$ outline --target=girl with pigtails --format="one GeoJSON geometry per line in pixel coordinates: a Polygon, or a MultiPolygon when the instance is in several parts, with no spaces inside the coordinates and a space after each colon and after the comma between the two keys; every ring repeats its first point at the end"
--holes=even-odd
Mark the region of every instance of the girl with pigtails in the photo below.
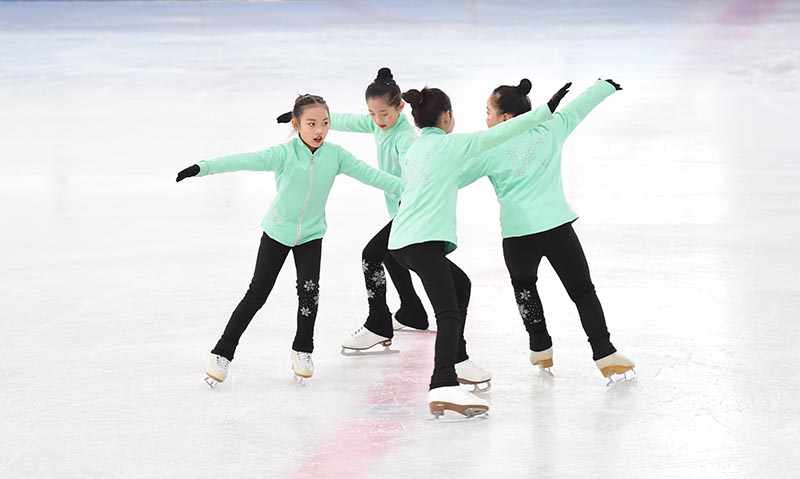
{"type": "MultiPolygon", "coordinates": [[[[539,265],[543,257],[547,258],[579,312],[580,320],[593,352],[593,358],[602,375],[609,378],[609,385],[635,377],[634,362],[617,351],[611,343],[603,311],[590,276],[586,258],[572,224],[578,217],[566,202],[561,179],[561,150],[566,139],[583,119],[601,102],[622,87],[611,80],[599,81],[559,111],[549,120],[467,162],[459,180],[461,188],[484,176],[488,177],[494,187],[499,204],[505,262],[510,275],[517,305],[529,337],[531,363],[549,373],[553,363],[552,340],[547,330],[542,305],[536,286],[539,265]]],[[[524,78],[518,86],[501,86],[495,89],[487,100],[487,126],[493,131],[532,109],[529,97],[531,82],[524,78]]]]}
{"type": "Polygon", "coordinates": [[[371,167],[340,147],[324,141],[329,130],[329,109],[320,96],[302,95],[296,99],[291,115],[292,126],[300,134],[289,142],[256,152],[237,154],[200,162],[179,172],[176,181],[190,177],[245,170],[275,172],[276,195],[261,224],[263,231],[252,280],[244,297],[233,312],[221,337],[211,352],[207,368],[206,381],[211,388],[225,380],[239,340],[256,313],[265,304],[289,252],[293,253],[297,274],[298,305],[296,318],[297,326],[291,354],[293,372],[301,381],[313,375],[313,335],[319,300],[319,280],[322,239],[326,230],[325,205],[335,178],[339,173],[398,196],[402,190],[401,181],[396,177],[371,167]]]}
{"type": "Polygon", "coordinates": [[[460,388],[459,383],[488,384],[492,375],[469,359],[463,335],[471,287],[469,277],[445,255],[456,249],[456,206],[460,172],[465,159],[477,156],[530,129],[540,122],[552,118],[551,110],[545,106],[536,111],[523,114],[489,130],[470,134],[452,134],[455,123],[449,96],[439,89],[426,87],[419,91],[412,88],[401,96],[411,107],[415,124],[422,129],[420,136],[401,159],[403,190],[398,211],[392,223],[388,246],[391,254],[399,263],[419,276],[434,310],[437,326],[434,365],[428,396],[429,410],[438,418],[448,409],[469,417],[485,413],[490,407],[486,401],[460,388]]]}
{"type": "MultiPolygon", "coordinates": [[[[342,340],[342,353],[346,355],[358,354],[377,345],[390,346],[396,329],[423,330],[428,328],[427,314],[421,301],[414,288],[409,271],[403,267],[389,254],[388,247],[389,232],[392,224],[391,219],[366,245],[362,252],[362,269],[366,288],[369,310],[366,322],[342,340]],[[400,300],[400,305],[393,318],[386,301],[386,281],[384,266],[394,284],[400,300]]],[[[405,105],[401,97],[401,91],[388,67],[380,68],[376,77],[366,88],[365,97],[369,114],[332,113],[330,125],[332,130],[373,134],[377,148],[377,161],[379,169],[399,178],[401,174],[400,159],[417,138],[414,126],[409,122],[403,112],[405,105]]],[[[385,198],[389,217],[393,218],[397,211],[400,195],[386,191],[385,198]]],[[[277,118],[279,123],[288,122],[290,115],[285,113],[277,118]]]]}

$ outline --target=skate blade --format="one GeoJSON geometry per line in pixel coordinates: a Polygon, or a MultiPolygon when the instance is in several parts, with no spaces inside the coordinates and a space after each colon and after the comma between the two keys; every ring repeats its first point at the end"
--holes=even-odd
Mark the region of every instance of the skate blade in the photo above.
{"type": "Polygon", "coordinates": [[[549,376],[550,378],[554,378],[555,377],[550,367],[544,367],[541,365],[539,365],[539,369],[540,373],[549,376]]]}
{"type": "Polygon", "coordinates": [[[444,410],[431,410],[432,417],[426,419],[426,422],[437,423],[437,424],[450,423],[467,422],[484,419],[488,419],[488,408],[483,406],[478,406],[455,409],[451,409],[446,406],[444,410]],[[445,414],[445,411],[450,411],[454,414],[445,414]]]}
{"type": "Polygon", "coordinates": [[[216,390],[217,387],[219,383],[218,381],[208,376],[207,375],[204,379],[204,383],[212,390],[216,390]]]}
{"type": "Polygon", "coordinates": [[[399,350],[392,349],[388,346],[384,346],[384,349],[365,349],[361,350],[342,347],[341,352],[340,350],[341,355],[348,357],[368,356],[383,355],[388,354],[399,353],[399,350]]]}
{"type": "Polygon", "coordinates": [[[476,393],[486,393],[490,391],[492,387],[490,380],[481,382],[474,382],[458,378],[458,383],[469,386],[474,386],[471,392],[476,393]]]}
{"type": "Polygon", "coordinates": [[[608,377],[609,382],[605,385],[608,387],[613,387],[623,383],[633,381],[638,377],[638,373],[636,373],[635,369],[630,369],[624,372],[612,374],[608,377]]]}
{"type": "Polygon", "coordinates": [[[300,376],[294,373],[293,372],[293,376],[295,384],[301,387],[305,387],[308,379],[307,377],[300,376]]]}

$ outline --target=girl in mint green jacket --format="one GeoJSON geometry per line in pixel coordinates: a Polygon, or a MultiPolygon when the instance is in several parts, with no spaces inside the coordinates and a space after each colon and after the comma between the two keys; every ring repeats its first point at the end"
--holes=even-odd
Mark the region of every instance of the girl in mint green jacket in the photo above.
{"type": "Polygon", "coordinates": [[[401,181],[396,177],[373,168],[338,146],[323,142],[329,130],[329,113],[327,105],[321,97],[302,94],[294,104],[292,123],[299,136],[287,143],[252,153],[238,154],[201,162],[178,173],[177,182],[189,177],[244,170],[257,171],[275,171],[276,195],[261,224],[263,232],[254,274],[249,289],[233,313],[221,337],[211,353],[207,370],[207,383],[213,388],[225,379],[240,338],[256,313],[266,301],[289,251],[293,252],[297,274],[298,309],[296,334],[292,347],[292,369],[299,378],[308,378],[313,374],[313,333],[319,297],[319,278],[322,238],[326,230],[325,205],[336,174],[345,174],[367,184],[397,195],[402,191],[401,181]]]}
{"type": "Polygon", "coordinates": [[[451,135],[454,125],[450,100],[444,92],[435,88],[425,88],[421,91],[409,90],[402,97],[411,106],[416,125],[422,128],[422,135],[409,149],[401,161],[402,176],[404,188],[399,208],[392,225],[389,240],[389,251],[400,264],[416,272],[421,279],[435,312],[437,326],[434,365],[428,398],[430,412],[438,416],[448,409],[468,416],[481,414],[489,409],[487,402],[459,388],[459,382],[488,385],[492,375],[468,359],[463,333],[470,292],[470,282],[466,274],[445,256],[456,247],[456,204],[459,175],[464,159],[476,156],[528,130],[541,121],[552,117],[548,108],[522,115],[496,128],[477,133],[451,135]]]}
{"type": "MultiPolygon", "coordinates": [[[[530,361],[548,372],[553,363],[552,340],[547,330],[542,306],[536,287],[538,268],[543,257],[547,257],[578,310],[581,322],[593,352],[593,358],[604,376],[612,376],[610,383],[635,377],[634,362],[618,353],[611,342],[603,311],[590,277],[588,265],[581,245],[571,225],[578,217],[566,202],[561,179],[561,149],[567,137],[595,106],[621,88],[611,80],[599,81],[555,114],[553,118],[468,162],[461,174],[460,186],[464,186],[486,175],[494,187],[499,203],[505,261],[510,275],[518,308],[530,338],[530,361]]],[[[503,86],[496,88],[487,101],[487,125],[493,130],[516,116],[531,110],[531,103],[527,96],[532,85],[526,78],[517,86],[503,86]]]]}
{"type": "MultiPolygon", "coordinates": [[[[367,350],[378,344],[390,346],[394,330],[391,312],[386,301],[386,280],[384,264],[396,288],[401,304],[395,315],[398,326],[422,330],[429,328],[427,314],[414,288],[409,271],[398,263],[388,252],[388,240],[392,221],[388,222],[366,245],[362,252],[362,270],[365,282],[369,311],[366,322],[342,341],[342,352],[367,350]]],[[[405,105],[401,97],[401,90],[394,80],[390,69],[384,67],[379,70],[375,79],[367,88],[365,94],[369,115],[358,114],[332,113],[330,129],[373,134],[377,147],[377,161],[380,169],[399,178],[401,174],[400,159],[417,137],[414,127],[402,112],[405,105]]],[[[397,213],[400,196],[386,191],[385,198],[390,219],[397,213]]],[[[289,121],[290,114],[278,116],[278,122],[289,121]]]]}

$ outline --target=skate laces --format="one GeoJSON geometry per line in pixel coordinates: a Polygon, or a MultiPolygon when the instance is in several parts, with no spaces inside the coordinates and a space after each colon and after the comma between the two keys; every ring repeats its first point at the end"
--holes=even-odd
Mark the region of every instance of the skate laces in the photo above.
{"type": "Polygon", "coordinates": [[[482,373],[488,373],[488,371],[479,366],[470,359],[467,359],[465,363],[468,366],[482,373]]]}
{"type": "Polygon", "coordinates": [[[230,362],[227,358],[217,355],[215,359],[216,359],[215,363],[216,363],[217,368],[227,371],[227,370],[229,366],[230,362]]]}
{"type": "Polygon", "coordinates": [[[304,365],[310,365],[311,363],[311,353],[303,352],[299,352],[299,350],[296,354],[298,363],[300,363],[304,365]]]}

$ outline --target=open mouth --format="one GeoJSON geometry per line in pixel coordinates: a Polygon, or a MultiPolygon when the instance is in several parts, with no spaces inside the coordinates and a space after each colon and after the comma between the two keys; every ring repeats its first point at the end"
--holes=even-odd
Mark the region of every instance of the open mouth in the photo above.
{"type": "Polygon", "coordinates": [[[388,125],[382,124],[377,125],[380,127],[378,128],[385,129],[386,129],[386,126],[388,125]]]}
{"type": "Polygon", "coordinates": [[[314,137],[313,140],[316,143],[322,143],[323,139],[323,137],[321,136],[316,136],[318,137],[314,137]]]}

